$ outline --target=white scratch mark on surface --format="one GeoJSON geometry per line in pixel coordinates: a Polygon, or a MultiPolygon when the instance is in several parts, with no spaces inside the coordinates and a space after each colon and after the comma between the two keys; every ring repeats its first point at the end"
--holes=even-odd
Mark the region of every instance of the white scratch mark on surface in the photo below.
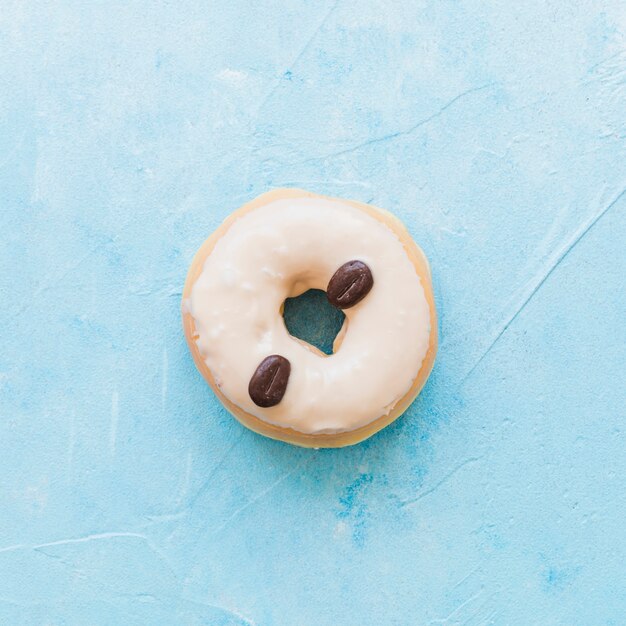
{"type": "Polygon", "coordinates": [[[532,254],[528,255],[527,262],[521,272],[522,275],[527,275],[532,271],[536,271],[537,264],[545,263],[545,260],[550,256],[554,249],[555,243],[558,243],[558,237],[562,231],[563,224],[565,223],[568,213],[568,206],[564,204],[556,212],[549,227],[541,239],[534,248],[532,254]]]}
{"type": "Polygon", "coordinates": [[[33,305],[39,295],[55,287],[75,270],[81,268],[86,261],[102,248],[111,243],[112,239],[101,242],[88,251],[84,256],[80,258],[77,262],[70,264],[58,274],[52,277],[44,278],[37,287],[33,290],[30,300],[22,303],[13,313],[11,317],[17,317],[21,315],[33,305]]]}
{"type": "Polygon", "coordinates": [[[44,551],[47,548],[70,545],[74,545],[87,544],[92,542],[113,540],[118,539],[137,539],[145,543],[151,552],[158,557],[175,580],[179,581],[179,577],[167,558],[159,548],[144,534],[133,532],[107,532],[91,534],[81,537],[57,540],[29,546],[21,544],[16,546],[11,546],[0,551],[5,552],[22,549],[31,549],[49,557],[56,558],[44,551]]]}
{"type": "Polygon", "coordinates": [[[162,412],[164,415],[166,404],[167,399],[168,379],[168,356],[167,349],[164,347],[162,355],[162,375],[161,398],[161,404],[162,412]]]}
{"type": "Polygon", "coordinates": [[[190,450],[187,454],[185,473],[181,488],[180,495],[178,501],[179,506],[187,495],[189,491],[191,479],[191,474],[193,458],[190,450]]]}
{"type": "MultiPolygon", "coordinates": [[[[102,249],[115,242],[115,235],[109,235],[106,239],[100,242],[89,250],[75,262],[68,265],[55,276],[45,277],[35,288],[32,292],[30,300],[21,303],[11,314],[12,317],[18,317],[31,307],[35,302],[38,296],[57,286],[67,277],[77,269],[82,269],[86,262],[92,260],[93,256],[102,249]]],[[[118,232],[122,232],[132,220],[128,220],[118,227],[118,232]]]]}
{"type": "Polygon", "coordinates": [[[20,544],[11,545],[4,548],[0,548],[0,553],[10,552],[29,549],[34,550],[41,550],[49,547],[85,543],[93,541],[114,539],[117,538],[138,538],[148,542],[147,536],[138,533],[126,532],[109,532],[107,533],[91,534],[83,537],[57,540],[34,545],[20,544]]]}
{"type": "Polygon", "coordinates": [[[446,622],[450,620],[453,616],[460,612],[463,608],[467,606],[476,600],[484,593],[484,589],[480,589],[479,591],[471,596],[463,602],[446,617],[445,620],[446,622]]]}
{"type": "Polygon", "coordinates": [[[72,482],[73,478],[74,456],[75,445],[76,435],[76,413],[75,408],[72,408],[70,415],[69,442],[68,440],[68,457],[67,461],[68,471],[68,482],[72,482]]]}
{"type": "Polygon", "coordinates": [[[116,453],[116,444],[119,415],[119,393],[115,390],[112,394],[111,403],[111,415],[109,439],[109,447],[111,456],[114,457],[116,453]]]}
{"type": "Polygon", "coordinates": [[[235,618],[247,626],[257,626],[255,622],[233,609],[212,603],[206,602],[202,600],[194,599],[184,596],[182,596],[180,600],[193,604],[222,612],[235,618]]]}
{"type": "Polygon", "coordinates": [[[303,57],[308,50],[315,39],[324,27],[339,4],[339,0],[336,0],[310,35],[295,55],[290,63],[285,66],[282,76],[274,81],[274,84],[257,108],[254,116],[255,120],[283,81],[283,77],[285,73],[292,70],[303,57]]]}
{"type": "Polygon", "coordinates": [[[145,535],[139,533],[127,532],[108,532],[106,533],[99,533],[87,535],[83,537],[58,540],[39,544],[32,546],[32,549],[39,550],[50,547],[86,543],[94,541],[106,540],[120,538],[135,538],[140,539],[149,543],[149,541],[145,535]]]}
{"type": "Polygon", "coordinates": [[[211,471],[201,486],[195,494],[189,501],[186,507],[188,509],[192,507],[210,486],[213,478],[217,472],[223,465],[231,453],[241,441],[246,431],[242,429],[240,434],[232,443],[211,471]]]}
{"type": "Polygon", "coordinates": [[[92,271],[90,274],[90,311],[92,316],[96,310],[96,301],[97,289],[96,274],[92,271]]]}
{"type": "Polygon", "coordinates": [[[28,546],[23,544],[16,544],[8,546],[7,546],[3,548],[0,548],[0,553],[12,552],[15,551],[28,548],[28,546]]]}
{"type": "Polygon", "coordinates": [[[289,70],[296,66],[297,64],[303,57],[310,47],[312,43],[325,26],[339,4],[339,0],[336,0],[319,23],[311,35],[302,47],[288,67],[287,70],[289,70]]]}
{"type": "Polygon", "coordinates": [[[622,62],[626,59],[626,51],[621,50],[593,65],[587,69],[587,73],[589,74],[600,68],[604,67],[605,65],[610,64],[617,59],[622,62]]]}
{"type": "Polygon", "coordinates": [[[493,613],[491,610],[485,617],[485,612],[488,608],[492,599],[495,594],[492,594],[486,598],[473,614],[472,614],[461,622],[455,622],[458,623],[463,624],[463,626],[467,626],[473,622],[476,618],[481,621],[476,622],[476,626],[482,626],[488,624],[488,620],[493,613]]]}
{"type": "Polygon", "coordinates": [[[219,534],[223,529],[227,527],[230,522],[251,506],[269,494],[288,478],[298,470],[302,468],[312,461],[314,457],[311,457],[303,462],[299,463],[291,470],[282,475],[275,481],[255,496],[250,499],[243,505],[232,513],[223,524],[222,524],[212,533],[215,535],[219,534]]]}
{"type": "MultiPolygon", "coordinates": [[[[312,33],[300,48],[291,61],[284,68],[280,77],[274,80],[274,83],[262,100],[252,115],[250,126],[252,130],[252,135],[256,136],[258,128],[258,119],[265,106],[285,79],[285,75],[294,68],[310,47],[314,40],[324,27],[339,4],[339,0],[336,0],[324,16],[312,33]]],[[[246,170],[243,178],[249,186],[252,156],[256,149],[251,141],[246,164],[246,170]]]]}
{"type": "Polygon", "coordinates": [[[410,506],[434,492],[454,476],[458,472],[466,466],[477,462],[483,458],[482,456],[478,457],[471,457],[463,461],[449,472],[433,486],[427,489],[413,498],[407,499],[400,503],[400,507],[410,506]]]}
{"type": "Polygon", "coordinates": [[[481,566],[479,565],[467,574],[456,583],[455,584],[452,589],[456,589],[464,583],[469,579],[481,569],[481,566]]]}
{"type": "Polygon", "coordinates": [[[459,94],[450,100],[431,115],[417,122],[406,129],[393,132],[383,136],[366,140],[348,148],[332,153],[307,159],[298,163],[298,165],[310,163],[346,155],[352,153],[368,146],[389,141],[399,137],[411,134],[421,127],[438,118],[451,107],[466,96],[486,89],[495,85],[495,83],[488,83],[477,87],[471,88],[459,94]]]}
{"type": "MultiPolygon", "coordinates": [[[[461,611],[465,607],[473,602],[483,594],[485,590],[481,589],[479,591],[471,596],[460,604],[444,618],[438,618],[430,622],[430,626],[445,626],[451,623],[450,620],[461,611]]],[[[454,618],[453,624],[459,624],[460,622],[458,618],[454,618]]]]}
{"type": "Polygon", "coordinates": [[[601,218],[605,215],[626,196],[626,187],[619,192],[615,198],[585,221],[576,229],[567,242],[551,254],[544,268],[529,280],[520,292],[521,298],[505,322],[495,335],[486,348],[464,376],[461,382],[461,386],[469,379],[478,366],[490,352],[509,327],[521,313],[559,265],[601,218]]]}
{"type": "Polygon", "coordinates": [[[248,78],[248,74],[246,72],[238,70],[234,70],[229,68],[224,68],[216,74],[216,78],[229,83],[238,85],[244,82],[248,78]]]}
{"type": "MultiPolygon", "coordinates": [[[[499,613],[499,609],[493,609],[487,616],[483,622],[484,625],[488,625],[490,626],[496,623],[495,620],[499,613]]],[[[481,626],[480,623],[479,626],[481,626]]]]}

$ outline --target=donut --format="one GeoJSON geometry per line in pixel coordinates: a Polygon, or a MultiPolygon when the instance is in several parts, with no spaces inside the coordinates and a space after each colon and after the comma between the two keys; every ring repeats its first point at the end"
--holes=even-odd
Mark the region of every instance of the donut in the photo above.
{"type": "Polygon", "coordinates": [[[192,261],[183,290],[182,309],[184,333],[197,368],[228,411],[249,429],[268,437],[306,447],[321,448],[351,445],[366,439],[398,418],[418,395],[432,370],[437,348],[437,325],[430,270],[426,257],[397,218],[382,209],[359,202],[327,197],[296,189],[277,189],[262,195],[233,212],[203,244],[192,261]],[[289,334],[282,315],[285,300],[311,289],[325,290],[330,303],[343,311],[345,318],[330,355],[289,334]]]}

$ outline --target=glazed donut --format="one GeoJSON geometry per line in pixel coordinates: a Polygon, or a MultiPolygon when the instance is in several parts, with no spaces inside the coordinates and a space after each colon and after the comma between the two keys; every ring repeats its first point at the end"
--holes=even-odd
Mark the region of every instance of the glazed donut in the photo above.
{"type": "Polygon", "coordinates": [[[338,447],[361,442],[397,418],[418,395],[432,369],[437,347],[437,325],[428,261],[399,220],[387,212],[363,203],[319,196],[302,190],[280,189],[262,195],[234,212],[202,245],[191,264],[183,292],[183,328],[196,366],[226,408],[247,427],[263,435],[307,447],[338,447]],[[333,345],[333,354],[327,355],[289,334],[282,315],[284,301],[312,289],[325,289],[330,303],[344,310],[345,321],[333,345]]]}

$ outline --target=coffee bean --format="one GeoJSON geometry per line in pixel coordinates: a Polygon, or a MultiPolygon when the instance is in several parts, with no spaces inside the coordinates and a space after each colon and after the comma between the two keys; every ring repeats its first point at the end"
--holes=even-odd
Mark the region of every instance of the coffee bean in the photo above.
{"type": "Polygon", "coordinates": [[[272,355],[265,358],[257,368],[249,383],[249,394],[254,403],[259,406],[265,408],[271,407],[277,405],[282,399],[285,393],[288,383],[290,375],[291,367],[289,360],[279,355],[272,355]]]}
{"type": "Polygon", "coordinates": [[[369,292],[373,285],[373,276],[368,266],[362,262],[355,259],[344,264],[335,272],[330,281],[327,288],[327,296],[331,305],[341,309],[346,309],[355,305],[363,299],[369,292]]]}

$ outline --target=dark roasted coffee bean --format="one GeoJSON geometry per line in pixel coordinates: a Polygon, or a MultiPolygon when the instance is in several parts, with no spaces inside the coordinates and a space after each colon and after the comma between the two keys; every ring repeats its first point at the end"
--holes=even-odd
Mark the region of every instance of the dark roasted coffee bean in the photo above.
{"type": "Polygon", "coordinates": [[[265,408],[271,407],[277,405],[282,399],[284,395],[288,384],[291,368],[290,361],[279,355],[273,355],[265,358],[257,368],[249,383],[249,394],[254,403],[259,406],[265,408]]]}
{"type": "Polygon", "coordinates": [[[373,285],[373,276],[368,266],[362,262],[355,259],[344,264],[335,272],[330,281],[327,288],[327,296],[330,303],[334,306],[341,309],[346,309],[355,305],[363,299],[369,292],[373,285]]]}

